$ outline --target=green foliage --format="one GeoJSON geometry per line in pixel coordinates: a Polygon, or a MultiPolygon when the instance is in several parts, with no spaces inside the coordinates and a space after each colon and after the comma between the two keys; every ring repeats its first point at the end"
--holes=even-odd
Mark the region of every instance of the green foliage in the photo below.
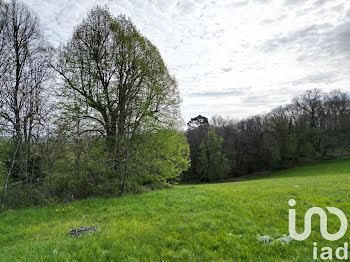
{"type": "Polygon", "coordinates": [[[129,191],[139,191],[141,187],[150,189],[162,187],[169,182],[179,181],[178,180],[182,172],[186,171],[189,167],[190,163],[189,158],[189,147],[184,134],[174,130],[166,130],[162,129],[155,132],[144,133],[134,140],[134,149],[132,152],[132,158],[129,169],[130,175],[130,180],[128,188],[129,191]]]}
{"type": "Polygon", "coordinates": [[[55,172],[55,175],[53,179],[54,185],[54,195],[60,199],[70,200],[75,199],[80,199],[93,196],[108,196],[115,195],[116,189],[116,185],[109,172],[107,158],[107,153],[104,149],[104,139],[97,137],[90,137],[86,138],[81,138],[78,143],[70,143],[66,146],[70,148],[63,148],[62,152],[67,152],[61,155],[56,159],[54,168],[55,172]]]}
{"type": "Polygon", "coordinates": [[[280,148],[278,143],[276,139],[270,134],[267,133],[263,135],[263,142],[262,140],[263,146],[263,154],[262,156],[265,161],[266,169],[276,168],[279,164],[281,160],[280,152],[280,148]]]}
{"type": "Polygon", "coordinates": [[[12,147],[11,143],[4,139],[1,139],[0,137],[0,174],[1,180],[4,180],[4,178],[7,174],[7,169],[6,162],[8,162],[11,158],[12,148],[12,147]]]}
{"type": "MultiPolygon", "coordinates": [[[[59,51],[55,69],[62,77],[63,84],[60,90],[61,100],[69,118],[76,122],[74,136],[78,142],[82,133],[101,134],[105,140],[105,149],[108,153],[103,161],[108,170],[104,172],[93,171],[98,177],[101,173],[108,176],[112,174],[117,185],[119,194],[123,194],[131,177],[141,177],[151,183],[157,181],[161,184],[164,180],[177,177],[182,164],[164,153],[162,158],[148,159],[150,166],[130,163],[139,150],[134,140],[139,137],[148,136],[148,132],[156,128],[173,129],[179,125],[180,119],[180,98],[176,79],[170,73],[162,58],[158,49],[144,36],[138,31],[132,21],[123,15],[113,16],[106,7],[97,6],[90,11],[85,19],[75,28],[72,38],[59,51]],[[169,168],[168,161],[175,161],[174,168],[169,168]]],[[[81,151],[79,147],[75,151],[77,162],[75,166],[79,166],[81,151]]]]}
{"type": "Polygon", "coordinates": [[[209,130],[206,137],[199,147],[199,163],[198,172],[202,181],[210,181],[225,177],[229,173],[230,169],[226,156],[221,152],[223,140],[221,137],[217,136],[214,129],[209,130]]]}
{"type": "MultiPolygon", "coordinates": [[[[286,168],[299,165],[306,162],[338,158],[349,154],[350,142],[350,97],[348,93],[336,90],[324,94],[319,88],[305,92],[294,98],[292,104],[278,107],[265,114],[255,115],[239,121],[215,115],[210,121],[210,125],[206,122],[205,129],[212,128],[224,139],[222,151],[227,156],[231,170],[228,177],[234,177],[254,173],[286,168]]],[[[190,144],[192,165],[189,176],[184,176],[184,182],[197,181],[199,176],[198,172],[200,167],[198,155],[199,144],[203,139],[203,129],[199,120],[207,118],[199,116],[189,121],[186,135],[190,144]]]]}
{"type": "MultiPolygon", "coordinates": [[[[92,199],[41,208],[31,208],[20,210],[9,210],[0,214],[0,261],[92,261],[184,261],[264,261],[268,262],[283,261],[312,261],[313,242],[317,242],[319,248],[326,246],[337,247],[350,237],[348,233],[341,240],[329,242],[322,238],[319,232],[319,219],[313,219],[314,231],[308,241],[293,241],[287,245],[265,245],[257,240],[257,235],[268,235],[275,239],[288,233],[288,201],[291,197],[297,201],[297,228],[303,228],[303,215],[310,206],[318,206],[322,208],[333,205],[341,209],[348,217],[350,213],[349,177],[350,173],[350,159],[300,167],[274,173],[261,179],[233,183],[178,186],[172,189],[155,191],[138,195],[130,195],[112,199],[92,199]],[[69,230],[82,226],[99,226],[98,232],[76,238],[68,236],[69,230]]],[[[338,232],[339,222],[337,217],[328,215],[328,232],[338,232]]]]}

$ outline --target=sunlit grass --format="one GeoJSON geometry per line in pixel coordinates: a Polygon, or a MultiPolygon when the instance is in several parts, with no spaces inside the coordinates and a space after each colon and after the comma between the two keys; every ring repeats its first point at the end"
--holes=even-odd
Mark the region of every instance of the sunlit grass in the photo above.
{"type": "MultiPolygon", "coordinates": [[[[0,261],[312,261],[312,243],[316,241],[319,247],[325,246],[336,247],[349,240],[348,232],[341,240],[334,242],[323,240],[320,234],[317,218],[313,219],[313,233],[308,240],[301,242],[294,241],[287,245],[267,245],[257,241],[257,234],[278,238],[288,233],[288,200],[293,197],[297,202],[297,218],[300,231],[302,230],[303,216],[307,209],[313,206],[325,207],[332,206],[340,208],[350,219],[350,160],[343,160],[312,165],[276,172],[263,178],[234,183],[178,186],[172,189],[156,191],[140,195],[132,195],[114,199],[95,199],[41,208],[34,208],[4,212],[0,216],[0,261]],[[82,226],[99,226],[98,232],[76,237],[69,237],[69,230],[82,226]]],[[[329,232],[336,232],[340,224],[336,217],[329,215],[329,232]]]]}

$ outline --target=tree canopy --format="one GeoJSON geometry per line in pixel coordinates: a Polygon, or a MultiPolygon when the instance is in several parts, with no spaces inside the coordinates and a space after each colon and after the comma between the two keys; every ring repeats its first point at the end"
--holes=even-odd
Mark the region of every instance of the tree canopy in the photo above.
{"type": "Polygon", "coordinates": [[[180,115],[179,110],[180,99],[175,78],[171,76],[157,48],[146,38],[140,34],[131,21],[124,16],[113,17],[107,8],[96,6],[88,15],[81,24],[77,26],[70,41],[59,51],[57,64],[55,68],[62,78],[63,84],[61,95],[67,98],[68,103],[79,103],[79,108],[75,107],[79,112],[81,118],[90,125],[94,124],[98,126],[97,130],[105,136],[107,149],[110,154],[111,169],[119,179],[120,192],[123,192],[126,178],[126,160],[131,143],[137,132],[157,128],[174,128],[179,122],[180,115]]]}

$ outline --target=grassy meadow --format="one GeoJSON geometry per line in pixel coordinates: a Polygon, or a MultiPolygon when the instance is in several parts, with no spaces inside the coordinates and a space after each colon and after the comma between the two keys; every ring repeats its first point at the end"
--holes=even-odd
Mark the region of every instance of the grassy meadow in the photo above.
{"type": "MultiPolygon", "coordinates": [[[[313,242],[318,242],[318,247],[329,246],[333,248],[343,245],[349,238],[349,232],[340,240],[331,243],[323,239],[319,232],[319,219],[315,216],[313,220],[313,232],[309,239],[301,242],[295,241],[285,245],[279,243],[269,245],[258,241],[257,235],[267,235],[275,239],[288,234],[288,200],[292,198],[296,200],[297,220],[299,231],[303,230],[304,216],[307,209],[313,206],[325,207],[330,206],[339,207],[350,219],[350,160],[340,160],[304,166],[272,173],[266,176],[241,182],[198,185],[182,185],[169,189],[111,199],[94,199],[47,207],[7,211],[0,214],[0,261],[312,261],[313,242]],[[69,237],[70,230],[82,226],[99,226],[98,231],[78,237],[69,237]]],[[[340,225],[339,220],[332,215],[328,215],[328,231],[334,233],[340,225]]]]}

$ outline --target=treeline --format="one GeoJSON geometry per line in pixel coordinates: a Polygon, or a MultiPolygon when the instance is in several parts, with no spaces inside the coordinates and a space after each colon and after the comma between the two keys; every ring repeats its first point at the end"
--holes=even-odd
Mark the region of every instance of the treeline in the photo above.
{"type": "Polygon", "coordinates": [[[0,1],[0,182],[2,186],[1,201],[3,206],[21,206],[31,204],[45,204],[51,201],[63,201],[96,196],[109,196],[122,194],[126,192],[139,192],[165,186],[178,179],[181,173],[189,168],[189,149],[184,135],[180,130],[182,124],[179,109],[180,99],[176,80],[169,72],[157,48],[137,30],[132,22],[122,15],[116,17],[111,14],[106,7],[96,7],[90,11],[85,19],[75,28],[69,41],[55,50],[44,37],[38,17],[22,2],[13,0],[8,4],[0,1]]]}
{"type": "Polygon", "coordinates": [[[210,181],[270,170],[290,167],[302,162],[333,158],[349,153],[350,145],[350,98],[348,94],[338,90],[325,93],[318,89],[306,91],[306,92],[294,98],[292,104],[276,108],[267,114],[254,116],[241,121],[236,121],[217,116],[212,119],[210,123],[206,117],[200,116],[191,119],[186,134],[190,146],[191,156],[191,169],[182,176],[182,181],[210,181]],[[212,169],[209,173],[202,168],[204,163],[212,169]],[[223,155],[217,157],[215,148],[218,148],[223,155]],[[211,146],[208,146],[208,138],[211,142],[211,146]],[[218,138],[213,139],[213,132],[218,138]]]}

